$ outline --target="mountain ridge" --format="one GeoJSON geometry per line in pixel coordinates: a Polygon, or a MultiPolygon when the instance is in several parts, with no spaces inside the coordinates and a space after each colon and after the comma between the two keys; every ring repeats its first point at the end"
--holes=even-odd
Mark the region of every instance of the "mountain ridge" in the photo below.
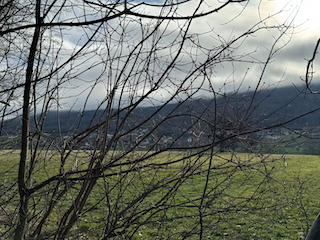
{"type": "MultiPolygon", "coordinates": [[[[153,115],[152,119],[155,124],[160,123],[163,117],[169,114],[177,114],[176,119],[173,118],[167,123],[162,123],[165,132],[170,132],[175,131],[174,126],[178,127],[180,121],[181,128],[184,123],[192,120],[190,116],[195,115],[207,114],[206,111],[211,114],[215,111],[221,111],[221,114],[229,114],[231,117],[246,120],[246,115],[250,115],[253,118],[260,119],[261,124],[265,124],[269,125],[276,122],[285,122],[300,115],[310,112],[320,107],[320,94],[314,94],[306,93],[295,86],[285,87],[265,90],[257,92],[249,91],[223,95],[216,99],[202,98],[192,100],[188,100],[182,104],[180,103],[171,103],[164,106],[152,106],[140,107],[133,111],[129,119],[133,121],[140,122],[153,115]],[[169,122],[173,124],[171,127],[169,122]]],[[[45,133],[66,135],[76,130],[80,131],[99,122],[104,120],[106,116],[105,110],[99,110],[73,111],[51,111],[47,114],[43,128],[45,133]]],[[[287,124],[289,128],[315,127],[320,124],[320,111],[316,111],[287,124]]],[[[16,134],[19,132],[21,119],[17,118],[3,123],[3,128],[2,135],[7,134],[16,134]]],[[[116,131],[116,127],[114,121],[110,125],[110,132],[116,131]]],[[[31,130],[36,128],[33,117],[31,120],[31,130]]],[[[118,115],[121,117],[127,112],[125,110],[118,115]]],[[[315,85],[312,87],[320,89],[320,85],[315,85]]],[[[42,118],[39,114],[37,117],[42,118]]]]}

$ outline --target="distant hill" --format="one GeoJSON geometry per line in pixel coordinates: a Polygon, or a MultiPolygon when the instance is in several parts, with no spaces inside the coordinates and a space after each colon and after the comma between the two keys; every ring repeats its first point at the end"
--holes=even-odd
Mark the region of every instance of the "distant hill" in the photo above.
{"type": "MultiPolygon", "coordinates": [[[[174,134],[178,128],[183,128],[183,124],[188,125],[192,122],[192,115],[200,115],[208,118],[212,117],[215,110],[221,115],[225,114],[231,118],[244,119],[245,121],[247,116],[262,125],[269,125],[276,122],[284,122],[302,114],[312,111],[320,107],[320,94],[316,94],[304,93],[299,89],[293,86],[266,90],[256,93],[250,91],[226,95],[217,97],[216,102],[212,99],[205,99],[189,100],[180,106],[176,103],[168,104],[152,117],[152,121],[146,122],[145,125],[157,124],[166,116],[170,113],[177,116],[172,118],[161,125],[161,129],[165,135],[174,134]]],[[[82,130],[99,122],[107,116],[103,110],[89,110],[84,112],[74,111],[61,111],[57,112],[53,111],[47,114],[44,129],[45,133],[68,135],[76,129],[82,130]]],[[[319,126],[320,120],[320,110],[300,118],[287,124],[288,127],[298,129],[305,127],[314,127],[319,126]]],[[[148,116],[152,116],[162,106],[150,106],[136,109],[131,115],[129,119],[133,122],[143,122],[148,116]]],[[[1,135],[18,134],[21,120],[17,118],[3,123],[4,127],[1,135]]],[[[115,131],[116,124],[116,120],[111,123],[110,132],[115,131]]],[[[315,85],[312,89],[320,89],[320,85],[315,85]]],[[[34,129],[34,123],[31,123],[31,129],[34,129]]],[[[126,113],[121,112],[120,117],[126,113]]],[[[38,118],[42,117],[39,114],[38,118]]]]}

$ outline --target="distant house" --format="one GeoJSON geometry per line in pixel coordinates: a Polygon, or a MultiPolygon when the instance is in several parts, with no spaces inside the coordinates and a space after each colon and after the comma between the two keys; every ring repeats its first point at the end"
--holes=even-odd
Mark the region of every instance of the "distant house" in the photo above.
{"type": "Polygon", "coordinates": [[[266,139],[269,139],[276,140],[280,138],[280,136],[276,135],[266,135],[266,139]]]}

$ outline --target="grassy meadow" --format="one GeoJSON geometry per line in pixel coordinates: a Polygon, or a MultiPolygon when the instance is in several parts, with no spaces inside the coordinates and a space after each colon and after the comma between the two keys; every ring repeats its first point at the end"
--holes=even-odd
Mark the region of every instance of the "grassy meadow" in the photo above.
{"type": "MultiPolygon", "coordinates": [[[[308,229],[320,210],[320,160],[319,156],[303,155],[269,155],[257,157],[249,154],[238,154],[222,153],[212,159],[209,175],[207,170],[209,163],[208,156],[191,159],[189,163],[179,162],[157,169],[135,166],[138,170],[124,175],[112,173],[123,170],[118,167],[105,171],[106,177],[99,179],[89,197],[76,225],[71,230],[71,234],[82,234],[83,239],[98,239],[109,220],[117,223],[117,232],[125,232],[133,239],[199,239],[199,210],[201,214],[203,233],[203,239],[303,239],[306,235],[308,229]],[[187,167],[195,167],[191,170],[184,172],[187,167]]],[[[19,156],[19,152],[3,152],[0,156],[1,171],[0,180],[1,184],[0,239],[9,236],[13,229],[5,220],[4,213],[8,215],[16,211],[19,197],[16,184],[19,156]]],[[[60,199],[45,225],[45,229],[49,233],[54,231],[60,218],[74,200],[81,187],[81,182],[75,182],[65,195],[60,199]]],[[[36,184],[58,174],[60,164],[58,158],[51,157],[46,163],[39,161],[34,170],[32,185],[36,184]]],[[[40,215],[52,195],[53,183],[35,194],[30,203],[30,210],[35,212],[35,216],[40,215]]],[[[147,161],[159,164],[169,160],[179,159],[180,152],[165,153],[147,161]]],[[[86,166],[86,155],[77,154],[77,166],[80,170],[86,166]]],[[[72,169],[74,164],[65,164],[66,171],[72,169]]],[[[124,239],[114,235],[113,239],[124,239]]],[[[38,159],[49,157],[44,155],[38,159]]]]}

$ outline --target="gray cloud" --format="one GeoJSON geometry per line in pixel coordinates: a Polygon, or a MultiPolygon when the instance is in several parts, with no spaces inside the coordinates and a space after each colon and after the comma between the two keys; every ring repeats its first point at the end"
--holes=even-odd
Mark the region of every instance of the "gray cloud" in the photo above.
{"type": "MultiPolygon", "coordinates": [[[[263,75],[264,63],[267,59],[274,42],[280,35],[283,29],[273,29],[272,25],[281,24],[281,14],[270,17],[273,12],[271,1],[264,1],[259,5],[260,1],[251,1],[245,8],[239,4],[235,4],[217,13],[193,21],[189,31],[190,40],[186,45],[180,58],[176,65],[178,70],[172,71],[163,85],[152,97],[157,100],[166,99],[176,87],[171,81],[180,81],[195,67],[191,63],[198,65],[205,61],[210,53],[214,55],[225,45],[253,27],[262,29],[255,33],[241,39],[232,45],[230,50],[223,53],[219,61],[214,62],[209,66],[211,73],[210,83],[218,90],[232,91],[242,85],[241,90],[256,86],[261,78],[261,86],[266,86],[281,82],[282,84],[301,83],[300,77],[304,74],[306,62],[305,58],[309,58],[313,50],[314,40],[306,38],[300,39],[298,34],[294,34],[292,29],[280,40],[274,49],[276,51],[288,43],[288,45],[275,54],[263,75]],[[210,49],[210,51],[201,50],[195,45],[198,44],[204,48],[210,49]],[[260,20],[264,20],[257,25],[260,20]]],[[[74,79],[71,85],[75,84],[65,94],[76,96],[65,101],[66,106],[73,106],[77,109],[83,105],[90,88],[94,87],[92,94],[88,99],[88,108],[94,108],[105,99],[109,92],[108,86],[113,84],[114,79],[107,77],[111,75],[115,78],[124,64],[125,58],[118,62],[117,69],[107,71],[101,76],[106,59],[107,54],[117,55],[116,49],[121,45],[123,55],[128,54],[134,43],[138,41],[142,30],[129,18],[125,29],[127,36],[124,43],[119,44],[121,33],[117,21],[110,22],[108,28],[118,29],[109,39],[97,38],[97,42],[93,45],[87,47],[86,51],[90,53],[86,56],[86,60],[80,68],[89,70],[81,74],[74,79]],[[90,67],[100,62],[96,68],[90,67]],[[94,85],[97,80],[100,84],[94,85]]],[[[179,36],[178,28],[182,27],[185,21],[174,21],[160,29],[166,35],[158,48],[178,42],[179,36]]],[[[152,78],[157,78],[166,66],[163,60],[167,58],[169,62],[179,45],[158,51],[157,56],[161,65],[154,65],[152,78]]],[[[77,39],[84,37],[79,31],[64,37],[63,42],[68,45],[70,53],[79,47],[77,39]]],[[[193,8],[190,4],[195,6],[197,2],[195,1],[184,5],[177,10],[181,15],[191,14],[193,8]]],[[[195,76],[192,81],[193,87],[199,86],[203,80],[202,76],[195,76]]],[[[199,95],[204,95],[208,93],[208,86],[209,82],[205,82],[199,95]]],[[[141,21],[149,31],[152,27],[151,20],[146,19],[141,21]]],[[[146,8],[142,11],[150,13],[154,12],[154,8],[146,8]]],[[[135,79],[137,87],[146,83],[135,79]]],[[[133,92],[128,91],[127,98],[132,97],[133,92]]],[[[143,61],[143,57],[147,54],[141,54],[141,64],[143,61]]],[[[150,45],[144,49],[148,51],[150,45]]],[[[143,73],[140,77],[147,77],[143,73]]],[[[73,29],[70,33],[77,31],[73,29]]],[[[78,62],[83,61],[83,57],[78,62]]],[[[151,40],[148,44],[152,44],[151,40]]]]}

